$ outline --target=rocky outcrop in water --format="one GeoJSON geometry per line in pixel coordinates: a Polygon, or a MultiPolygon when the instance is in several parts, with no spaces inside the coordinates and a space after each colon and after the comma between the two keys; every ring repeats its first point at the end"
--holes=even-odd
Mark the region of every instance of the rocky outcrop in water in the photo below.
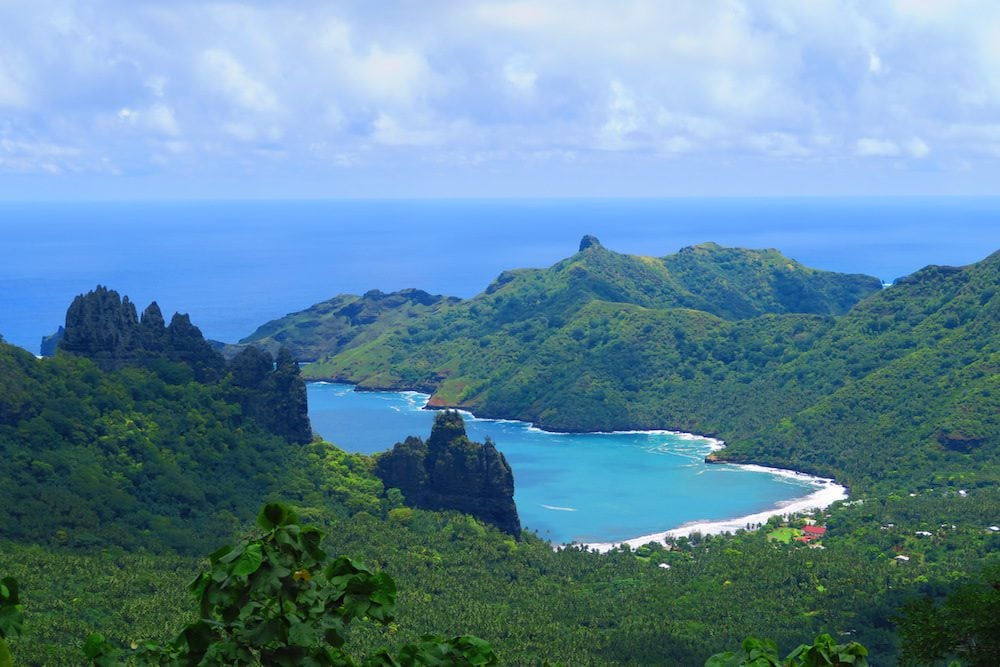
{"type": "Polygon", "coordinates": [[[461,415],[455,411],[445,411],[437,414],[429,439],[425,442],[418,437],[412,436],[377,458],[376,471],[386,488],[400,488],[408,505],[429,510],[454,510],[469,514],[516,537],[520,537],[521,527],[513,497],[514,487],[512,471],[504,456],[489,439],[483,444],[469,440],[461,415]]]}

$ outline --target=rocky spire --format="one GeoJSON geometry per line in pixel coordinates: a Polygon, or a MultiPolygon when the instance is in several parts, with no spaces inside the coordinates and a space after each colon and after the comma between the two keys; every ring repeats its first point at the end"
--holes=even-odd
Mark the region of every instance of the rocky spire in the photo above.
{"type": "Polygon", "coordinates": [[[584,251],[590,248],[603,248],[603,247],[597,237],[592,235],[584,235],[580,243],[579,251],[584,251]]]}
{"type": "Polygon", "coordinates": [[[399,488],[410,505],[431,510],[455,510],[469,514],[516,537],[520,537],[521,527],[513,497],[514,485],[512,471],[504,456],[489,439],[482,444],[471,441],[466,434],[463,419],[458,412],[449,410],[437,414],[427,444],[414,436],[377,458],[376,472],[387,488],[399,488]]]}

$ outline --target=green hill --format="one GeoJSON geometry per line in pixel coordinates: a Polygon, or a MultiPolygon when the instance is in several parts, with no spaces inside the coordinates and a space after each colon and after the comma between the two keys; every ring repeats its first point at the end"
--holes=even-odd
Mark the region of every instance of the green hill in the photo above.
{"type": "MultiPolygon", "coordinates": [[[[491,414],[510,413],[509,407],[492,405],[490,396],[499,393],[510,399],[511,390],[489,391],[544,363],[554,339],[571,338],[580,358],[566,367],[567,375],[580,376],[575,367],[596,357],[587,351],[623,336],[647,335],[655,345],[657,334],[664,333],[659,311],[672,310],[675,330],[698,337],[707,330],[731,330],[725,323],[771,313],[801,313],[806,330],[818,327],[816,315],[840,314],[862,298],[881,289],[877,278],[811,270],[773,251],[725,249],[710,243],[684,249],[675,255],[660,259],[619,254],[605,249],[592,237],[585,238],[578,253],[547,269],[504,272],[483,294],[438,313],[412,319],[404,325],[388,326],[376,338],[347,349],[338,348],[305,370],[306,377],[344,379],[369,387],[407,387],[434,391],[440,403],[467,406],[491,414]],[[629,332],[619,314],[633,323],[651,317],[637,332],[629,332]]],[[[515,414],[553,428],[588,429],[629,422],[627,415],[598,417],[594,422],[578,423],[521,409],[515,414]]],[[[553,406],[537,395],[531,402],[553,406]]],[[[643,417],[636,415],[630,425],[641,425],[643,417]]]]}
{"type": "MultiPolygon", "coordinates": [[[[84,298],[66,331],[77,352],[42,360],[0,343],[0,507],[0,573],[21,581],[27,632],[13,643],[15,661],[26,664],[79,664],[81,638],[98,628],[120,643],[171,636],[186,620],[185,588],[198,563],[159,552],[207,553],[245,527],[262,501],[284,497],[311,520],[329,527],[329,551],[350,554],[390,573],[400,585],[399,626],[349,638],[358,651],[412,641],[425,632],[474,633],[493,643],[505,664],[696,664],[752,634],[792,647],[822,632],[858,639],[872,650],[873,664],[891,664],[899,651],[892,619],[902,602],[920,594],[942,595],[975,576],[980,565],[999,552],[997,462],[997,257],[960,269],[931,268],[863,300],[844,316],[775,312],[739,320],[687,307],[661,307],[588,298],[575,305],[569,289],[555,300],[567,305],[561,326],[535,333],[530,318],[508,322],[504,331],[462,341],[457,316],[468,303],[450,305],[439,330],[412,323],[405,336],[426,337],[428,356],[467,348],[468,373],[502,362],[511,373],[482,381],[475,394],[493,409],[534,411],[545,419],[581,425],[615,419],[687,424],[726,435],[728,456],[833,472],[854,484],[851,501],[813,515],[829,527],[821,549],[771,543],[765,530],[728,537],[699,537],[602,555],[575,548],[555,549],[526,530],[520,542],[466,515],[410,509],[373,474],[375,462],[319,442],[300,443],[274,419],[275,411],[294,417],[300,383],[287,353],[275,364],[267,353],[249,347],[228,363],[218,360],[183,316],[172,333],[150,312],[146,327],[117,296],[105,291],[93,297],[118,314],[109,318],[84,298]],[[529,363],[516,363],[521,344],[531,344],[529,363]]],[[[388,330],[340,358],[403,335],[388,330]]],[[[521,296],[475,302],[485,314],[521,296]]],[[[414,351],[401,346],[393,353],[403,360],[414,351]]]]}
{"type": "Polygon", "coordinates": [[[557,328],[580,307],[595,300],[657,308],[688,308],[708,312],[726,319],[740,319],[768,313],[842,314],[860,299],[879,289],[879,280],[867,276],[838,274],[807,268],[773,250],[728,249],[709,243],[683,249],[675,255],[659,258],[624,255],[607,250],[593,237],[585,237],[578,253],[546,270],[528,269],[503,272],[480,296],[464,301],[411,289],[388,294],[374,290],[362,296],[342,295],[268,323],[241,341],[265,347],[287,346],[300,361],[310,361],[352,349],[392,331],[428,327],[449,329],[471,326],[476,334],[544,315],[546,327],[557,328]]]}
{"type": "Polygon", "coordinates": [[[506,272],[481,295],[401,326],[389,326],[376,337],[305,367],[305,377],[352,381],[363,387],[420,389],[432,393],[432,405],[466,407],[481,416],[525,419],[554,430],[673,428],[721,436],[729,445],[717,458],[758,462],[834,476],[853,486],[934,486],[960,475],[964,483],[995,484],[1000,434],[997,375],[1000,341],[997,293],[999,254],[967,267],[927,267],[884,291],[874,279],[812,271],[772,251],[732,250],[705,243],[660,260],[612,253],[588,237],[579,253],[547,269],[506,272]]]}
{"type": "Polygon", "coordinates": [[[310,516],[337,516],[378,507],[382,485],[370,475],[370,462],[312,441],[305,403],[305,388],[292,357],[279,354],[277,362],[267,353],[250,348],[227,363],[211,349],[185,316],[175,316],[169,328],[153,304],[139,321],[131,304],[113,291],[101,288],[76,299],[68,314],[64,350],[54,358],[39,360],[17,347],[0,342],[0,484],[0,504],[6,512],[0,530],[0,539],[73,547],[117,547],[202,554],[254,518],[262,501],[279,495],[302,504],[310,516]],[[329,470],[341,471],[343,479],[327,479],[329,470]]]}
{"type": "MultiPolygon", "coordinates": [[[[838,321],[803,354],[751,383],[742,407],[768,415],[759,427],[736,426],[726,458],[772,462],[844,476],[849,481],[865,479],[890,484],[912,479],[919,488],[946,484],[993,485],[1000,481],[1000,303],[1000,251],[971,267],[927,267],[858,305],[838,321]]],[[[725,419],[738,423],[734,407],[725,419]]]]}
{"type": "Polygon", "coordinates": [[[438,313],[459,302],[457,298],[429,294],[421,290],[409,289],[387,294],[373,289],[361,296],[342,295],[314,305],[307,309],[267,323],[242,340],[239,344],[251,344],[275,353],[281,347],[286,347],[299,361],[312,361],[328,354],[333,354],[372,340],[384,331],[394,326],[405,325],[415,319],[438,313]]]}

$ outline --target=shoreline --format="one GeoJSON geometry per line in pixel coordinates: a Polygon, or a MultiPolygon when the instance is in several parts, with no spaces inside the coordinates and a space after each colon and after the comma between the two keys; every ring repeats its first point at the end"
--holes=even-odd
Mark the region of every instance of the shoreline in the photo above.
{"type": "Polygon", "coordinates": [[[693,520],[675,528],[623,540],[604,542],[580,543],[583,547],[603,553],[623,545],[634,548],[653,542],[663,543],[666,538],[688,537],[696,532],[705,535],[715,535],[734,532],[747,529],[747,524],[765,524],[772,516],[784,516],[825,508],[838,501],[845,500],[849,497],[846,487],[836,483],[833,479],[817,477],[794,471],[751,464],[738,464],[720,463],[744,469],[765,472],[778,476],[799,479],[813,484],[816,488],[813,492],[806,496],[782,502],[773,508],[738,517],[714,520],[693,520]]]}
{"type": "MultiPolygon", "coordinates": [[[[721,519],[697,519],[669,529],[622,540],[599,542],[576,543],[588,549],[596,550],[603,553],[622,545],[628,545],[633,548],[652,542],[662,542],[667,538],[687,537],[694,533],[713,534],[730,533],[746,529],[747,524],[764,524],[770,517],[802,513],[816,509],[823,509],[840,500],[846,500],[849,496],[847,488],[828,478],[824,478],[797,471],[748,463],[731,463],[723,461],[710,461],[705,458],[705,463],[764,473],[808,483],[815,489],[807,495],[781,502],[769,509],[736,517],[721,519]]],[[[584,433],[605,434],[636,434],[671,435],[685,440],[706,442],[710,454],[726,448],[724,441],[710,436],[666,429],[645,430],[589,431],[584,433]]],[[[552,435],[577,435],[581,432],[548,431],[522,420],[479,417],[467,410],[460,408],[444,408],[457,410],[466,420],[527,424],[527,429],[543,432],[552,435]]],[[[411,398],[423,398],[423,405],[418,408],[437,411],[443,408],[435,406],[428,406],[429,394],[413,390],[383,389],[363,389],[362,392],[381,392],[403,394],[411,398]]],[[[311,383],[341,385],[358,391],[355,384],[326,380],[315,380],[311,383]]],[[[413,400],[410,404],[416,406],[419,401],[413,400]]],[[[566,543],[555,547],[565,546],[573,543],[566,543]]]]}

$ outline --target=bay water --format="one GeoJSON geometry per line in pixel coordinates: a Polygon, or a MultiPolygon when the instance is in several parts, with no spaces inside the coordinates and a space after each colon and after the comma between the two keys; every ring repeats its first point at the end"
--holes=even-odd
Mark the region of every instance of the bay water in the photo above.
{"type": "MultiPolygon", "coordinates": [[[[707,532],[715,526],[733,530],[746,526],[740,517],[780,510],[799,499],[823,492],[829,485],[801,476],[775,471],[705,463],[703,459],[718,443],[692,435],[661,431],[569,434],[545,432],[520,421],[481,419],[464,412],[468,436],[479,442],[490,436],[512,467],[515,483],[515,500],[523,526],[556,543],[577,542],[591,544],[618,542],[660,533],[694,522],[702,523],[707,532]]],[[[314,430],[345,450],[369,454],[384,451],[410,434],[428,438],[435,412],[423,409],[428,396],[414,392],[356,392],[351,385],[312,382],[308,387],[309,409],[314,430]]]]}

